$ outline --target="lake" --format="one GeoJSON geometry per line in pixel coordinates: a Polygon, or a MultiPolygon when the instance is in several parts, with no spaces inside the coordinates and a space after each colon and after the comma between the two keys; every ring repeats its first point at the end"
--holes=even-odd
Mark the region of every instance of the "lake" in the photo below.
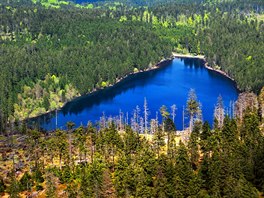
{"type": "MultiPolygon", "coordinates": [[[[57,111],[57,128],[66,129],[66,123],[69,121],[75,122],[76,126],[87,125],[88,120],[96,123],[104,113],[105,116],[118,116],[120,111],[132,118],[132,113],[138,104],[140,108],[142,117],[143,117],[143,112],[144,98],[146,98],[150,114],[149,119],[154,118],[162,105],[167,105],[169,112],[172,105],[176,104],[177,108],[175,122],[177,129],[179,130],[183,129],[183,123],[187,128],[188,118],[183,118],[183,110],[186,106],[186,102],[188,98],[188,93],[192,87],[195,91],[199,101],[202,105],[202,110],[203,120],[207,120],[211,125],[213,122],[213,111],[219,95],[223,97],[226,112],[231,112],[232,109],[230,104],[237,99],[239,92],[236,88],[235,83],[226,77],[213,71],[206,69],[202,60],[194,58],[175,58],[166,65],[158,69],[130,76],[114,86],[76,99],[64,106],[61,110],[57,111]]],[[[43,128],[48,130],[52,130],[56,128],[56,113],[53,112],[34,119],[32,120],[43,128]]],[[[159,121],[161,119],[159,114],[159,121]]]]}

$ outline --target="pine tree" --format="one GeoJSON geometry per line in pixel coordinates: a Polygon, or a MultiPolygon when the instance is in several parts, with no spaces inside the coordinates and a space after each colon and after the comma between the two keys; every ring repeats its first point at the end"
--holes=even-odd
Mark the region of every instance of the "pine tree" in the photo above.
{"type": "MultiPolygon", "coordinates": [[[[168,191],[167,187],[168,183],[167,179],[164,173],[163,166],[165,164],[160,164],[162,165],[158,165],[157,169],[156,178],[154,182],[154,191],[155,197],[158,197],[163,198],[168,197],[167,195],[168,191]]],[[[163,159],[162,157],[159,161],[163,159]]]]}
{"type": "Polygon", "coordinates": [[[20,188],[19,183],[15,177],[15,176],[12,172],[11,174],[11,183],[7,190],[10,196],[10,198],[18,198],[20,197],[19,192],[20,192],[20,188]]]}
{"type": "Polygon", "coordinates": [[[0,194],[4,192],[6,187],[5,185],[2,177],[0,177],[0,194]]]}
{"type": "Polygon", "coordinates": [[[166,117],[164,123],[165,131],[167,134],[167,152],[168,156],[172,157],[173,141],[175,141],[175,135],[174,137],[176,129],[176,128],[174,124],[174,123],[171,118],[168,117],[167,119],[166,117]]]}
{"type": "Polygon", "coordinates": [[[153,144],[154,148],[158,155],[159,158],[160,155],[161,147],[165,145],[165,135],[160,128],[154,133],[153,138],[153,144]]]}
{"type": "Polygon", "coordinates": [[[70,183],[68,184],[67,185],[67,186],[66,191],[65,189],[68,198],[77,198],[78,196],[78,187],[77,183],[70,183]]]}
{"type": "Polygon", "coordinates": [[[191,195],[192,193],[191,191],[193,188],[194,183],[192,182],[194,178],[194,176],[192,168],[191,163],[188,156],[186,147],[185,146],[182,142],[180,142],[177,154],[176,161],[176,166],[175,183],[176,197],[187,197],[191,195]]]}
{"type": "Polygon", "coordinates": [[[127,126],[126,131],[124,138],[124,149],[127,156],[132,155],[130,154],[135,154],[137,149],[139,145],[139,137],[138,133],[133,132],[131,128],[127,126]]]}
{"type": "Polygon", "coordinates": [[[162,117],[162,131],[165,132],[165,123],[164,123],[166,119],[167,117],[168,119],[169,113],[167,110],[167,107],[164,105],[163,104],[161,108],[160,106],[160,113],[162,117]]]}
{"type": "Polygon", "coordinates": [[[81,127],[77,128],[74,132],[74,144],[78,149],[79,155],[79,159],[81,163],[82,160],[82,156],[84,153],[85,159],[86,160],[87,147],[86,146],[87,135],[85,130],[82,125],[81,127]]]}
{"type": "MultiPolygon", "coordinates": [[[[215,151],[212,156],[211,160],[208,163],[208,183],[206,185],[210,195],[213,197],[221,197],[221,190],[222,176],[221,174],[222,164],[219,152],[217,151],[215,151]]],[[[202,178],[206,177],[204,176],[206,175],[202,175],[202,178]]]]}
{"type": "Polygon", "coordinates": [[[106,167],[105,163],[103,162],[102,157],[98,154],[96,155],[95,156],[94,161],[86,167],[83,167],[82,170],[80,188],[82,198],[83,197],[100,197],[102,192],[103,178],[103,174],[106,167]]]}
{"type": "Polygon", "coordinates": [[[203,152],[204,153],[208,152],[210,149],[210,139],[212,135],[212,134],[209,123],[207,121],[203,124],[202,129],[202,131],[200,136],[201,138],[201,148],[203,152]]]}
{"type": "Polygon", "coordinates": [[[194,90],[192,88],[189,92],[188,96],[187,107],[187,111],[190,117],[190,124],[189,122],[190,132],[194,129],[193,128],[194,118],[197,113],[198,113],[199,109],[199,103],[198,103],[196,94],[194,90]]]}
{"type": "Polygon", "coordinates": [[[67,148],[69,148],[67,143],[68,143],[66,139],[66,133],[65,135],[64,131],[58,130],[56,130],[54,136],[55,134],[55,141],[56,151],[59,156],[59,161],[60,169],[62,169],[62,161],[65,156],[67,156],[68,152],[67,148]]]}
{"type": "Polygon", "coordinates": [[[200,156],[199,151],[199,136],[201,129],[201,123],[199,122],[195,122],[193,130],[190,136],[190,138],[188,142],[188,149],[190,154],[190,158],[192,166],[193,169],[196,170],[198,166],[200,156]]]}
{"type": "Polygon", "coordinates": [[[52,198],[56,197],[56,186],[55,179],[54,175],[50,172],[46,173],[46,197],[48,197],[52,198]]]}
{"type": "MultiPolygon", "coordinates": [[[[120,197],[125,197],[128,193],[128,184],[127,182],[129,178],[128,178],[130,174],[126,171],[130,170],[128,168],[129,165],[125,156],[124,155],[120,155],[122,156],[119,156],[117,163],[115,166],[114,177],[114,185],[117,192],[117,195],[120,197]]],[[[131,180],[134,178],[130,178],[131,180]]]]}
{"type": "Polygon", "coordinates": [[[135,165],[133,165],[133,171],[135,186],[135,193],[133,193],[135,197],[153,197],[153,192],[152,194],[153,189],[152,188],[149,184],[148,173],[144,170],[145,169],[137,164],[135,165]]]}
{"type": "Polygon", "coordinates": [[[69,159],[70,163],[69,163],[71,167],[72,161],[72,138],[71,136],[73,127],[75,126],[75,123],[74,123],[70,121],[65,125],[67,125],[68,133],[68,139],[69,151],[68,149],[69,153],[69,159]]]}
{"type": "Polygon", "coordinates": [[[26,171],[20,180],[20,188],[22,191],[27,190],[27,191],[31,190],[31,189],[33,185],[33,183],[31,175],[27,172],[26,171]]]}

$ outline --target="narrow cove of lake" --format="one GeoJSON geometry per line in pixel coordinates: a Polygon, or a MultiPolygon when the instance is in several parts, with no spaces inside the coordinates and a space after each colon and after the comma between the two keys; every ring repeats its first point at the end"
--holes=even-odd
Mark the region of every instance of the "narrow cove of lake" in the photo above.
{"type": "MultiPolygon", "coordinates": [[[[125,119],[128,114],[129,120],[132,116],[133,112],[137,105],[141,108],[140,114],[143,118],[143,113],[144,97],[147,100],[149,112],[149,119],[156,119],[156,114],[162,105],[166,105],[169,112],[171,107],[174,103],[177,107],[175,122],[177,130],[183,130],[183,123],[187,127],[188,119],[185,113],[185,119],[183,113],[188,97],[188,93],[190,89],[194,89],[197,95],[198,100],[202,106],[202,112],[203,120],[207,120],[212,125],[213,119],[214,108],[217,101],[217,97],[221,95],[224,101],[226,112],[231,112],[232,108],[232,103],[237,99],[239,92],[236,87],[235,83],[226,77],[213,71],[206,69],[202,60],[194,58],[175,58],[165,66],[158,69],[130,76],[114,86],[76,99],[68,103],[59,111],[43,115],[31,120],[41,127],[47,130],[53,130],[57,127],[65,130],[67,121],[73,121],[77,127],[81,125],[87,125],[88,121],[97,122],[103,114],[108,117],[112,117],[119,116],[120,110],[123,114],[125,119]]],[[[161,118],[159,114],[159,122],[161,118]]]]}

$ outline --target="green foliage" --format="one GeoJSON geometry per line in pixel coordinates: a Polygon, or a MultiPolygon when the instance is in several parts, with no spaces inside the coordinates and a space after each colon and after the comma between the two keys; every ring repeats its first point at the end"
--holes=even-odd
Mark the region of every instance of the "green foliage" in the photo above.
{"type": "Polygon", "coordinates": [[[59,178],[61,182],[62,183],[71,183],[72,181],[72,175],[71,170],[69,166],[67,166],[63,167],[63,168],[60,175],[59,174],[59,178]]]}
{"type": "Polygon", "coordinates": [[[166,119],[169,115],[169,113],[166,106],[165,105],[161,105],[163,106],[160,108],[160,113],[163,119],[165,120],[165,117],[166,119]]]}
{"type": "MultiPolygon", "coordinates": [[[[127,4],[109,2],[98,6],[94,4],[74,6],[62,1],[52,0],[50,1],[34,1],[34,5],[28,2],[1,2],[0,9],[1,24],[0,33],[1,50],[0,101],[1,132],[7,125],[7,120],[23,119],[59,108],[64,103],[81,94],[85,94],[99,88],[103,88],[115,82],[130,73],[146,69],[149,65],[169,56],[172,51],[204,54],[212,67],[223,70],[234,78],[240,88],[258,91],[263,85],[263,23],[254,18],[256,13],[263,9],[263,2],[259,1],[250,2],[237,0],[229,1],[201,1],[189,0],[165,1],[161,4],[155,4],[159,1],[132,1],[139,5],[153,5],[148,7],[132,7],[127,4]]],[[[99,131],[91,125],[74,129],[74,123],[67,122],[68,131],[57,130],[53,133],[43,135],[35,130],[28,130],[25,151],[31,161],[35,161],[35,169],[32,176],[26,172],[18,182],[12,174],[8,191],[11,197],[18,197],[21,190],[29,190],[36,181],[35,190],[43,190],[43,186],[38,184],[45,182],[47,198],[55,196],[56,184],[57,180],[67,186],[66,192],[69,197],[258,197],[258,191],[264,192],[264,151],[263,124],[257,111],[246,110],[241,122],[225,117],[223,124],[216,120],[212,130],[208,123],[197,119],[200,109],[195,92],[191,90],[187,104],[187,110],[192,118],[190,136],[186,145],[181,142],[176,147],[175,127],[165,106],[160,109],[163,119],[162,131],[160,126],[148,140],[127,127],[125,132],[119,132],[114,124],[109,124],[105,128],[101,126],[99,131]],[[71,156],[75,166],[68,166],[71,162],[71,156]],[[59,165],[52,162],[59,159],[59,165]],[[167,146],[164,140],[167,134],[167,146]],[[40,166],[42,159],[44,164],[40,166]]],[[[0,178],[0,192],[5,191],[5,182],[0,178]]],[[[262,94],[259,101],[263,104],[262,94]]]]}
{"type": "Polygon", "coordinates": [[[55,193],[56,189],[55,179],[52,173],[47,173],[46,176],[46,197],[50,197],[52,198],[56,197],[55,193]]]}
{"type": "Polygon", "coordinates": [[[27,172],[26,171],[20,180],[20,187],[21,191],[30,190],[32,188],[33,184],[32,178],[30,174],[27,172]]]}
{"type": "Polygon", "coordinates": [[[134,68],[133,72],[136,73],[140,71],[136,68],[134,68]]]}
{"type": "Polygon", "coordinates": [[[88,167],[84,167],[83,169],[83,173],[81,176],[81,185],[80,190],[82,194],[82,196],[87,197],[94,197],[100,194],[102,186],[103,178],[103,173],[105,166],[105,165],[100,156],[98,155],[96,155],[93,161],[88,167]]]}
{"type": "Polygon", "coordinates": [[[165,144],[165,136],[164,132],[161,132],[163,131],[159,128],[153,135],[153,144],[154,148],[158,155],[159,157],[159,154],[161,150],[161,149],[165,144]]]}
{"type": "Polygon", "coordinates": [[[7,190],[8,194],[9,192],[10,198],[19,198],[20,187],[19,183],[14,176],[11,176],[11,183],[7,190]]]}
{"type": "MultiPolygon", "coordinates": [[[[165,147],[165,133],[160,128],[152,135],[148,135],[148,140],[142,135],[135,132],[127,125],[125,132],[119,132],[113,123],[108,123],[106,127],[95,128],[89,123],[87,128],[82,126],[73,130],[74,123],[69,122],[67,131],[58,130],[45,136],[35,130],[28,130],[28,138],[32,144],[24,149],[39,153],[40,162],[44,155],[47,160],[55,156],[61,163],[56,165],[50,163],[42,164],[46,167],[44,176],[39,161],[32,176],[35,182],[37,191],[42,189],[39,183],[45,182],[45,192],[48,197],[56,196],[57,181],[66,186],[66,194],[70,197],[179,197],[258,197],[258,193],[263,190],[263,165],[264,157],[263,153],[264,143],[264,137],[259,127],[261,123],[257,111],[248,109],[245,112],[242,120],[237,121],[228,117],[224,119],[223,127],[210,129],[208,122],[196,121],[186,145],[181,141],[176,145],[173,131],[167,133],[169,142],[165,147]],[[72,141],[72,158],[76,160],[74,166],[69,166],[69,141],[72,141]],[[86,152],[91,155],[82,158],[86,152]],[[73,135],[68,139],[68,134],[73,135]]],[[[31,177],[26,171],[18,183],[13,176],[7,192],[15,198],[21,190],[29,191],[33,184],[31,177]]],[[[171,125],[168,130],[175,129],[171,125]]],[[[172,121],[168,121],[170,126],[172,121]]]]}
{"type": "Polygon", "coordinates": [[[147,68],[150,62],[155,63],[171,55],[172,47],[167,40],[160,38],[157,32],[153,31],[151,26],[139,21],[130,22],[130,17],[126,15],[127,21],[119,22],[120,16],[118,11],[114,12],[114,19],[103,9],[86,9],[82,10],[70,6],[66,8],[71,14],[66,14],[64,8],[58,9],[45,9],[36,5],[26,4],[23,6],[16,6],[16,14],[12,15],[5,7],[0,6],[3,32],[1,28],[1,42],[3,42],[3,55],[0,59],[1,65],[1,73],[0,77],[1,83],[0,93],[1,97],[0,104],[2,119],[9,117],[15,113],[14,119],[22,119],[36,116],[49,110],[61,107],[63,103],[81,94],[86,94],[98,87],[115,83],[117,80],[134,71],[135,66],[139,70],[147,68]],[[52,78],[47,74],[55,74],[59,84],[46,78],[52,78]]]}
{"type": "Polygon", "coordinates": [[[43,174],[39,169],[38,167],[34,172],[33,175],[34,180],[38,183],[43,183],[44,181],[43,174]]]}
{"type": "Polygon", "coordinates": [[[102,89],[103,88],[107,87],[108,83],[103,81],[101,84],[102,89]]]}
{"type": "Polygon", "coordinates": [[[165,119],[164,123],[165,131],[168,132],[172,132],[176,131],[176,128],[174,123],[171,118],[166,118],[168,119],[165,119]]]}
{"type": "Polygon", "coordinates": [[[78,187],[76,183],[71,184],[67,185],[66,192],[67,192],[67,196],[70,198],[77,198],[78,196],[77,187],[78,189],[78,187]]]}
{"type": "Polygon", "coordinates": [[[5,185],[2,177],[0,177],[0,193],[3,193],[5,191],[6,187],[5,185]]]}
{"type": "Polygon", "coordinates": [[[197,96],[196,95],[195,90],[191,89],[189,92],[188,96],[187,107],[187,112],[189,113],[190,117],[192,117],[198,112],[199,108],[199,104],[197,100],[197,96]]]}
{"type": "Polygon", "coordinates": [[[199,188],[198,182],[196,185],[194,181],[196,178],[192,169],[191,163],[188,156],[186,147],[185,146],[181,141],[180,143],[177,154],[176,161],[176,168],[175,181],[176,196],[181,197],[187,197],[191,195],[195,195],[195,185],[199,188]]]}
{"type": "Polygon", "coordinates": [[[139,144],[139,135],[133,131],[132,130],[130,127],[127,127],[125,136],[124,137],[124,150],[127,155],[131,154],[135,154],[137,151],[139,144]]]}
{"type": "Polygon", "coordinates": [[[42,185],[38,184],[36,186],[36,190],[38,191],[42,191],[44,189],[42,185]]]}
{"type": "Polygon", "coordinates": [[[35,117],[48,111],[57,109],[63,106],[64,103],[70,100],[79,95],[77,91],[71,84],[61,85],[62,80],[54,75],[50,76],[49,73],[45,78],[45,80],[40,80],[31,87],[29,86],[23,86],[23,93],[18,94],[18,102],[14,104],[14,119],[20,120],[28,118],[35,117]],[[63,98],[62,93],[64,93],[64,97],[63,98]]]}
{"type": "Polygon", "coordinates": [[[201,123],[197,122],[196,122],[194,126],[194,128],[190,136],[190,138],[188,143],[188,147],[190,155],[190,159],[192,164],[193,169],[196,170],[198,166],[200,156],[199,151],[199,139],[201,128],[201,123]]]}
{"type": "MultiPolygon", "coordinates": [[[[140,70],[147,68],[150,63],[154,63],[169,56],[172,50],[183,53],[190,52],[205,55],[210,65],[216,68],[220,68],[233,77],[241,89],[259,91],[263,83],[261,50],[263,50],[263,42],[262,25],[254,15],[255,9],[251,2],[247,1],[209,2],[192,4],[196,0],[184,1],[179,0],[174,2],[166,1],[162,5],[147,1],[143,3],[155,4],[148,8],[131,7],[129,3],[106,3],[95,9],[79,9],[63,1],[36,1],[49,6],[61,6],[60,9],[46,9],[28,2],[22,8],[20,2],[5,3],[0,8],[2,21],[1,40],[3,44],[3,55],[0,60],[2,73],[0,77],[2,83],[0,90],[1,99],[0,106],[3,122],[11,115],[11,120],[33,117],[50,110],[61,107],[65,101],[74,97],[79,93],[84,94],[90,92],[96,88],[103,87],[112,84],[125,75],[134,71],[134,67],[140,70]],[[43,79],[50,73],[60,77],[59,88],[53,89],[44,89],[48,94],[41,94],[42,101],[31,99],[23,101],[17,95],[27,91],[31,92],[41,90],[32,84],[38,84],[39,79],[43,79]],[[249,20],[243,13],[252,13],[253,17],[249,20]],[[71,11],[71,17],[65,14],[64,9],[71,11]],[[26,84],[31,90],[23,89],[26,84]]],[[[82,8],[91,7],[92,3],[85,6],[78,6],[82,8]]],[[[5,127],[4,122],[0,126],[5,127]]],[[[256,3],[262,5],[260,1],[256,3]]]]}
{"type": "Polygon", "coordinates": [[[246,18],[242,12],[230,11],[224,7],[218,12],[211,12],[210,15],[207,28],[198,28],[197,41],[192,42],[192,52],[198,52],[198,50],[193,48],[200,48],[201,53],[205,54],[210,65],[216,68],[218,66],[224,71],[236,80],[238,87],[243,90],[252,90],[256,92],[259,92],[263,85],[263,75],[264,71],[262,66],[263,64],[263,59],[261,55],[263,51],[263,41],[264,39],[261,28],[259,30],[259,25],[257,20],[251,21],[246,18]]]}

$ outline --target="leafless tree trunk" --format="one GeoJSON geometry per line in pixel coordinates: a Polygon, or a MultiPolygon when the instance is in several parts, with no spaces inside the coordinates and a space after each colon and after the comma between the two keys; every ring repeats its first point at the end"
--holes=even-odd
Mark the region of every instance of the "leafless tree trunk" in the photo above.
{"type": "Polygon", "coordinates": [[[122,120],[123,114],[120,108],[119,113],[119,129],[122,130],[122,120]]]}
{"type": "Polygon", "coordinates": [[[223,127],[223,123],[225,115],[225,113],[223,101],[221,94],[219,97],[218,95],[217,103],[214,110],[214,116],[218,122],[219,127],[221,128],[223,127]]]}
{"type": "Polygon", "coordinates": [[[173,122],[174,122],[176,114],[176,112],[177,108],[175,104],[174,103],[171,107],[171,113],[173,122]]]}
{"type": "Polygon", "coordinates": [[[155,119],[151,119],[150,124],[150,133],[153,134],[157,131],[157,124],[155,119]]]}
{"type": "Polygon", "coordinates": [[[140,118],[140,109],[138,105],[136,107],[136,123],[139,124],[140,118]]]}
{"type": "Polygon", "coordinates": [[[139,130],[142,135],[144,132],[144,120],[141,116],[140,118],[140,124],[139,128],[141,128],[139,130]]]}
{"type": "Polygon", "coordinates": [[[144,127],[145,129],[144,130],[146,134],[148,131],[148,119],[149,111],[147,105],[147,101],[145,97],[144,100],[144,127]]]}

